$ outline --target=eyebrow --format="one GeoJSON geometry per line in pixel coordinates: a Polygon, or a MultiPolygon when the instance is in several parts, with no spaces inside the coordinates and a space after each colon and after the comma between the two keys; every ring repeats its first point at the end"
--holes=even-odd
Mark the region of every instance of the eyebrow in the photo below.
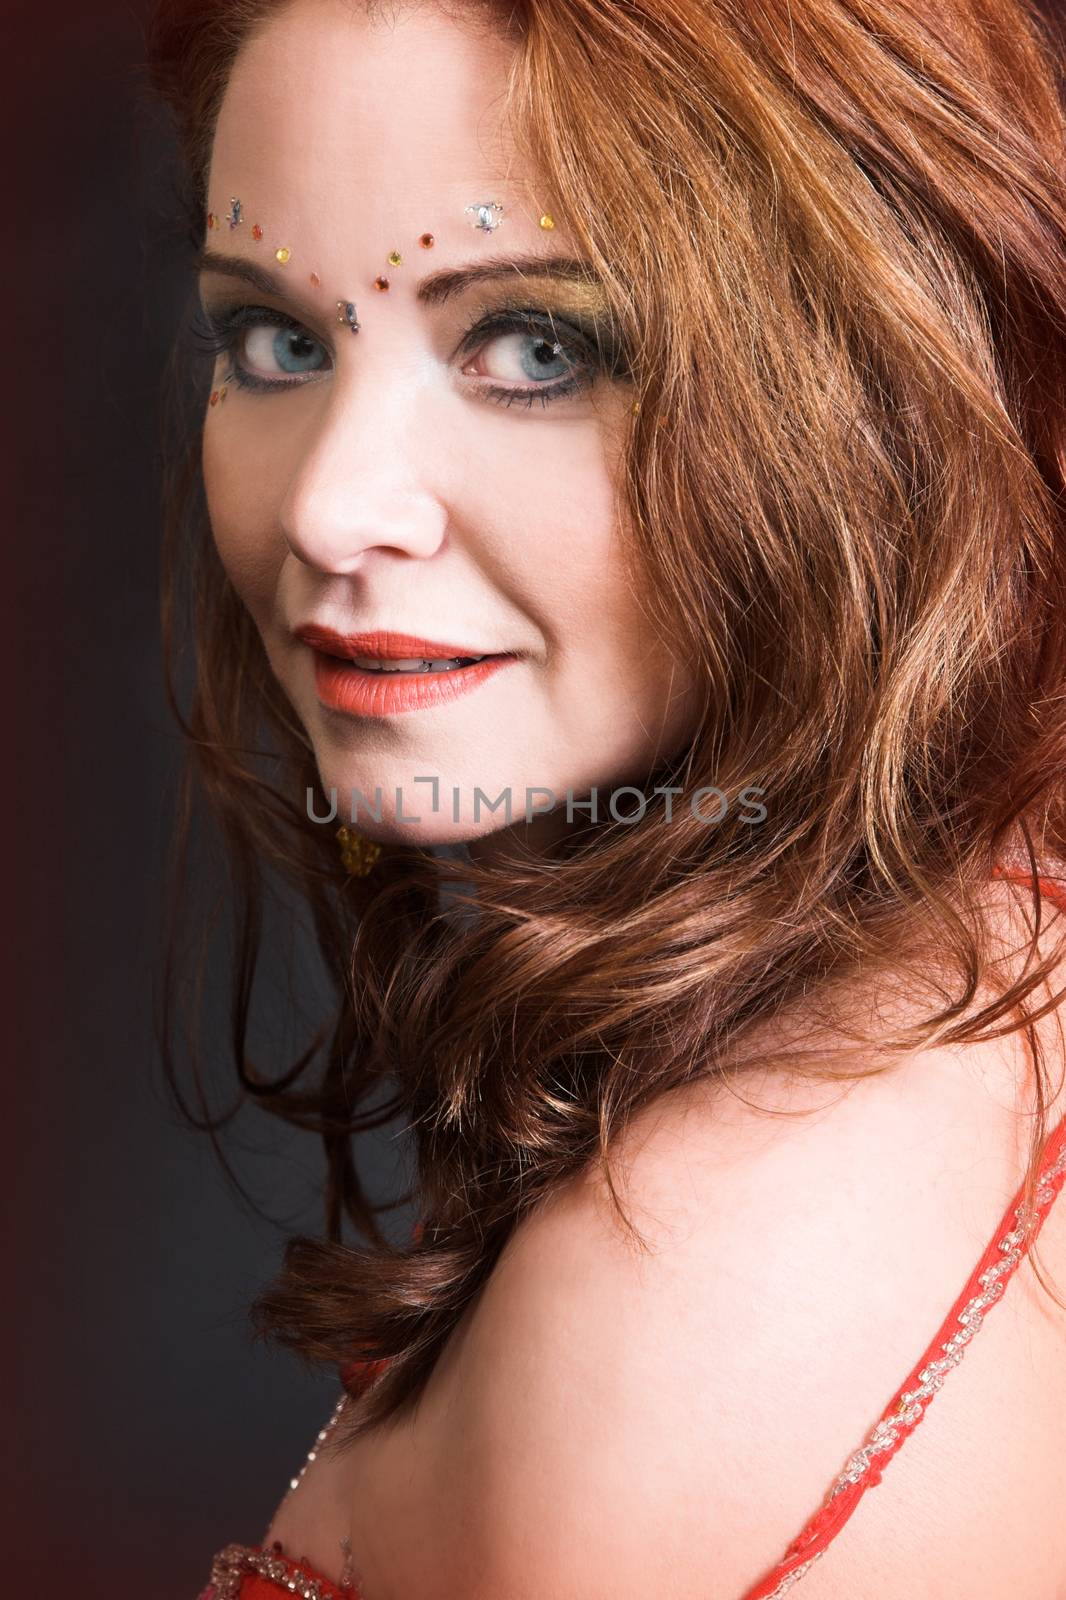
{"type": "MultiPolygon", "coordinates": [[[[582,284],[587,287],[602,287],[602,281],[586,261],[576,258],[530,254],[512,258],[492,258],[476,265],[440,270],[421,280],[416,289],[416,297],[420,303],[429,306],[440,306],[474,284],[502,280],[515,277],[549,277],[582,284]]],[[[198,253],[195,265],[197,273],[214,272],[244,281],[262,293],[284,298],[287,291],[285,278],[243,257],[221,253],[205,248],[198,253]]]]}

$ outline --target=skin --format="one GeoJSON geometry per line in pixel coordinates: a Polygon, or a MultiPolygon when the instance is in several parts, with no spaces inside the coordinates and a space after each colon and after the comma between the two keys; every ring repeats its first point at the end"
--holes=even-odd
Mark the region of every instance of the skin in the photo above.
{"type": "Polygon", "coordinates": [[[358,828],[372,837],[421,843],[472,842],[474,854],[489,855],[509,833],[533,844],[566,827],[565,810],[525,821],[526,788],[548,787],[559,800],[639,779],[684,741],[692,725],[691,681],[644,619],[616,503],[617,460],[634,393],[624,377],[600,374],[584,391],[543,404],[543,393],[588,359],[578,344],[544,367],[544,333],[497,332],[460,351],[462,338],[483,313],[518,303],[564,319],[604,315],[600,290],[525,271],[495,283],[476,283],[442,305],[420,304],[415,286],[432,273],[502,258],[580,255],[560,214],[550,232],[538,224],[552,199],[516,156],[498,104],[514,46],[483,27],[460,26],[428,7],[384,23],[334,0],[301,0],[246,45],[235,66],[219,115],[207,194],[221,224],[205,234],[205,246],[228,260],[251,259],[278,279],[274,296],[213,269],[201,273],[201,301],[212,318],[244,303],[289,313],[308,337],[296,360],[283,330],[260,324],[218,361],[216,388],[238,364],[289,388],[253,394],[228,381],[225,402],[206,409],[202,456],[210,518],[221,559],[260,631],[272,668],[311,738],[324,789],[337,788],[343,821],[352,790],[382,790],[382,822],[360,810],[358,828]],[[313,619],[342,632],[390,628],[520,656],[474,691],[443,705],[373,719],[330,710],[317,699],[311,650],[291,630],[313,619]],[[495,233],[478,232],[464,207],[489,198],[505,206],[505,221],[495,233]],[[518,821],[473,805],[475,785],[492,798],[509,785],[518,821]],[[337,300],[354,300],[362,329],[356,336],[338,322],[337,300]],[[419,775],[439,776],[442,798],[437,815],[419,775]],[[230,196],[242,198],[243,224],[227,227],[230,196]],[[487,391],[502,386],[519,391],[512,404],[494,403],[487,391]],[[284,267],[273,258],[279,243],[293,251],[284,267]],[[378,273],[391,279],[387,294],[371,287],[378,273]],[[437,242],[427,251],[416,242],[428,230],[437,242]],[[452,786],[460,790],[459,820],[453,818],[452,786]]]}

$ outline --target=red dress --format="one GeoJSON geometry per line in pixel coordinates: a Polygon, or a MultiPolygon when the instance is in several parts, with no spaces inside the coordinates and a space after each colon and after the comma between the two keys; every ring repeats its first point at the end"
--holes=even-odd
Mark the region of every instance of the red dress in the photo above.
{"type": "MultiPolygon", "coordinates": [[[[1062,1116],[1047,1142],[1032,1207],[1023,1205],[1024,1181],[1018,1188],[986,1248],[936,1334],[885,1408],[881,1418],[845,1465],[819,1507],[771,1570],[745,1592],[741,1600],[780,1600],[822,1556],[848,1520],[866,1491],[879,1483],[885,1466],[914,1430],[950,1372],[960,1363],[970,1340],[979,1332],[984,1317],[1002,1296],[1012,1276],[1038,1234],[1042,1223],[1066,1180],[1066,1115],[1062,1116]]],[[[306,1561],[292,1559],[277,1543],[273,1547],[230,1545],[215,1558],[210,1583],[198,1600],[278,1600],[279,1593],[296,1594],[304,1600],[362,1600],[353,1584],[341,1587],[316,1572],[306,1561]]],[[[354,1389],[372,1377],[378,1363],[368,1369],[355,1362],[341,1373],[346,1389],[354,1389]]],[[[1066,888],[1041,879],[1042,892],[1066,911],[1066,888]]]]}

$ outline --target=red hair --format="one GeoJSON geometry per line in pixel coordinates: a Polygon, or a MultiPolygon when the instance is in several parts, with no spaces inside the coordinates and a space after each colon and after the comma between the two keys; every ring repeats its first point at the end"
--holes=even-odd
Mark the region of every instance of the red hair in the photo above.
{"type": "MultiPolygon", "coordinates": [[[[1066,202],[1066,122],[1056,56],[1035,15],[1017,0],[762,0],[517,0],[484,10],[517,44],[508,91],[517,135],[609,292],[641,401],[619,474],[629,554],[651,614],[684,651],[703,690],[703,714],[689,748],[646,784],[765,789],[766,823],[662,821],[656,801],[636,826],[609,820],[573,833],[541,857],[461,870],[476,886],[478,917],[462,930],[439,914],[440,861],[418,848],[390,846],[368,879],[348,881],[302,800],[319,783],[310,751],[215,553],[199,496],[197,440],[177,468],[166,540],[166,626],[176,650],[181,596],[190,596],[198,675],[187,714],[193,785],[208,793],[231,855],[237,924],[232,1038],[243,1088],[271,1112],[322,1134],[328,1158],[327,1240],[294,1239],[280,1280],[258,1300],[259,1324],[312,1359],[392,1358],[366,1399],[359,1426],[392,1414],[417,1396],[445,1342],[524,1212],[611,1150],[632,1113],[672,1089],[749,1065],[759,1024],[832,998],[857,976],[906,970],[931,998],[925,1022],[892,1045],[962,1042],[1024,1027],[1033,1041],[1039,1099],[1029,1164],[1030,1195],[1045,1139],[1046,1072],[1036,1046],[1034,998],[1062,953],[1039,956],[1042,910],[1036,867],[1055,873],[1066,855],[1066,202]],[[274,1080],[249,1064],[246,1039],[268,869],[295,886],[310,907],[336,1005],[311,1047],[274,1080]],[[353,1156],[352,1131],[399,1113],[415,1133],[423,1237],[406,1250],[385,1242],[353,1156]],[[1031,868],[1032,942],[1021,974],[999,971],[985,914],[989,874],[1006,857],[1031,868]],[[345,1217],[364,1235],[358,1246],[340,1242],[345,1217]]],[[[213,120],[240,44],[280,8],[271,0],[160,0],[149,38],[153,81],[174,110],[189,175],[189,229],[201,235],[213,120]]]]}

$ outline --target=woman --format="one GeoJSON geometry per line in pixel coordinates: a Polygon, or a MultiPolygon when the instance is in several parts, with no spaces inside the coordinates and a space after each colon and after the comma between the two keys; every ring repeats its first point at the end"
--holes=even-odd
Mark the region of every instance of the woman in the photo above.
{"type": "Polygon", "coordinates": [[[811,1599],[916,1594],[1060,1600],[1066,1592],[1060,1409],[1066,1384],[1066,1217],[1052,1208],[1066,1172],[1061,1030],[1066,647],[1064,121],[1049,44],[1015,0],[955,0],[926,13],[899,0],[814,0],[739,8],[717,0],[550,0],[384,9],[340,0],[165,0],[150,37],[153,78],[175,110],[187,164],[210,383],[169,524],[167,625],[177,640],[175,593],[191,593],[198,673],[186,723],[193,757],[232,851],[238,926],[233,1039],[244,1088],[270,1110],[322,1135],[329,1160],[326,1240],[293,1240],[259,1323],[309,1359],[340,1367],[347,1391],[261,1543],[220,1553],[208,1596],[360,1593],[366,1600],[778,1596],[803,1579],[811,1599]],[[337,994],[336,1011],[298,1062],[250,1063],[245,1045],[268,872],[305,895],[337,994]],[[419,1227],[410,1242],[386,1239],[353,1162],[351,1133],[395,1113],[415,1135],[419,1227]],[[883,1494],[865,1494],[906,1442],[883,1494]]]}

